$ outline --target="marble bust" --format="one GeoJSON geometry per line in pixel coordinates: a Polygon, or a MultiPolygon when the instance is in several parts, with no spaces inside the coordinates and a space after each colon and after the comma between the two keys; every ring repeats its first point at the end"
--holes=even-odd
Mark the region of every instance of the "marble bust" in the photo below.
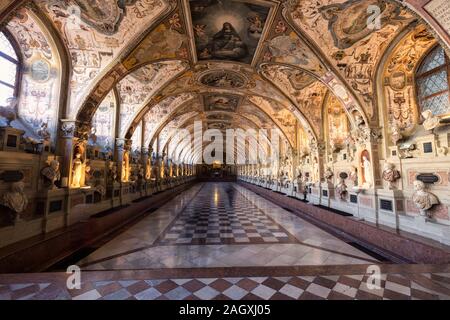
{"type": "Polygon", "coordinates": [[[324,176],[325,178],[328,182],[331,181],[331,180],[334,175],[333,170],[332,172],[331,168],[328,167],[325,172],[324,176]]]}
{"type": "Polygon", "coordinates": [[[424,119],[423,126],[425,130],[430,131],[434,130],[438,125],[439,127],[440,120],[438,117],[434,116],[431,110],[424,110],[426,111],[422,112],[422,115],[424,119]]]}
{"type": "Polygon", "coordinates": [[[385,163],[382,175],[383,181],[384,179],[387,183],[388,182],[389,189],[393,189],[395,188],[394,184],[401,176],[399,171],[395,169],[395,165],[391,163],[385,163]]]}
{"type": "Polygon", "coordinates": [[[431,218],[433,216],[427,211],[435,205],[440,203],[439,202],[438,198],[433,194],[427,191],[426,192],[425,184],[421,181],[415,180],[413,184],[414,188],[414,193],[412,199],[417,208],[419,209],[422,216],[427,216],[431,218]]]}
{"type": "Polygon", "coordinates": [[[346,199],[347,191],[347,185],[345,183],[345,179],[343,179],[341,178],[337,186],[336,187],[336,191],[339,196],[339,197],[341,200],[345,200],[346,199]]]}
{"type": "Polygon", "coordinates": [[[6,207],[10,209],[17,214],[23,213],[28,205],[28,199],[24,191],[25,186],[23,182],[21,181],[12,183],[10,191],[6,192],[1,199],[1,204],[6,207]]]}
{"type": "Polygon", "coordinates": [[[55,184],[60,178],[61,177],[59,168],[60,166],[59,162],[56,160],[52,160],[48,166],[42,169],[41,174],[44,180],[44,186],[49,189],[53,190],[58,188],[55,184]]]}

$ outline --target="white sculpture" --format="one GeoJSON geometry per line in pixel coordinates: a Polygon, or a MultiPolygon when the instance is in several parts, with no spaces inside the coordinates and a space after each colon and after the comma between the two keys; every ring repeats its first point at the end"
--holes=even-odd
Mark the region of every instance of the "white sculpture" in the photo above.
{"type": "Polygon", "coordinates": [[[424,120],[423,124],[422,124],[425,130],[430,131],[434,130],[438,125],[439,127],[440,120],[438,117],[434,116],[431,110],[424,110],[426,111],[422,112],[422,115],[425,120],[424,120]]]}
{"type": "Polygon", "coordinates": [[[412,197],[412,199],[418,209],[419,209],[422,216],[427,216],[432,219],[432,214],[428,210],[432,208],[434,205],[439,204],[438,198],[433,194],[425,190],[426,189],[425,184],[421,181],[415,180],[413,184],[415,192],[412,197]]]}
{"type": "Polygon", "coordinates": [[[28,199],[24,191],[24,187],[25,187],[22,181],[12,183],[11,188],[9,192],[5,193],[1,199],[1,204],[6,207],[7,207],[13,211],[17,214],[22,213],[26,208],[28,204],[28,199]]]}
{"type": "Polygon", "coordinates": [[[42,169],[41,174],[43,176],[44,180],[44,186],[52,190],[57,189],[59,188],[55,185],[56,181],[60,180],[60,173],[59,169],[60,165],[58,161],[56,160],[52,160],[48,166],[42,169]]]}
{"type": "Polygon", "coordinates": [[[82,187],[81,186],[81,179],[82,175],[83,163],[81,159],[81,153],[76,153],[74,161],[73,159],[72,172],[72,182],[71,187],[76,188],[82,187]]]}
{"type": "Polygon", "coordinates": [[[371,174],[372,170],[371,168],[371,164],[367,156],[363,156],[362,167],[364,170],[364,181],[365,179],[364,185],[367,187],[371,187],[373,182],[372,179],[371,174]]]}

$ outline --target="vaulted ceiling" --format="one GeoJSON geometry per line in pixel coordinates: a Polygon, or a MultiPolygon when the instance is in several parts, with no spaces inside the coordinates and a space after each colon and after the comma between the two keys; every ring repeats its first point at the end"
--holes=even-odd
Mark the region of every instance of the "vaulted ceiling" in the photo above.
{"type": "Polygon", "coordinates": [[[132,138],[137,128],[142,128],[144,145],[152,145],[156,137],[165,134],[169,128],[192,128],[194,120],[202,120],[206,128],[279,128],[291,146],[297,146],[296,128],[300,126],[309,137],[323,138],[322,110],[327,93],[333,95],[341,104],[352,125],[355,113],[360,114],[367,125],[378,119],[374,90],[377,68],[389,46],[403,33],[420,19],[396,1],[380,0],[294,0],[282,1],[260,0],[101,0],[35,0],[28,2],[21,12],[33,11],[51,26],[49,32],[54,35],[63,51],[61,55],[71,67],[67,73],[67,101],[61,118],[90,122],[106,100],[119,104],[118,136],[132,138]],[[380,11],[379,26],[368,26],[372,13],[369,6],[376,6],[380,11]]]}

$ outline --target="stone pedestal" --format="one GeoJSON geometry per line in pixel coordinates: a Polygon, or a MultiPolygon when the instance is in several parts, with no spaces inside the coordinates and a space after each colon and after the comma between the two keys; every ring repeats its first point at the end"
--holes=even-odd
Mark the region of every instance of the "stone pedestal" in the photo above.
{"type": "Polygon", "coordinates": [[[322,183],[321,184],[321,193],[320,204],[324,206],[329,207],[331,206],[331,199],[334,199],[335,195],[335,189],[334,185],[330,182],[324,182],[322,183]]]}
{"type": "Polygon", "coordinates": [[[121,202],[121,187],[120,183],[116,182],[107,185],[107,198],[110,199],[111,203],[111,206],[114,207],[119,206],[121,202]]]}
{"type": "Polygon", "coordinates": [[[281,185],[280,191],[288,196],[293,196],[294,188],[293,189],[293,184],[289,182],[283,185],[281,185]]]}
{"type": "Polygon", "coordinates": [[[321,191],[321,187],[319,184],[317,185],[314,184],[310,186],[310,191],[308,199],[308,201],[312,203],[312,204],[316,204],[316,205],[321,203],[321,198],[322,196],[321,191]]]}
{"type": "Polygon", "coordinates": [[[25,131],[10,127],[0,127],[0,151],[8,151],[17,152],[22,151],[21,148],[21,139],[24,135],[25,131]]]}
{"type": "Polygon", "coordinates": [[[64,216],[66,207],[67,197],[66,198],[67,189],[56,189],[52,190],[44,190],[40,191],[36,200],[37,204],[36,208],[36,212],[38,215],[43,217],[43,229],[44,233],[63,227],[65,225],[64,216]]]}
{"type": "Polygon", "coordinates": [[[128,203],[130,199],[130,183],[128,182],[122,182],[121,185],[120,189],[120,193],[121,205],[124,205],[128,203]]]}
{"type": "Polygon", "coordinates": [[[394,228],[398,228],[398,215],[402,215],[405,214],[405,210],[403,200],[403,192],[399,190],[379,189],[378,188],[377,193],[378,221],[383,224],[394,228]]]}

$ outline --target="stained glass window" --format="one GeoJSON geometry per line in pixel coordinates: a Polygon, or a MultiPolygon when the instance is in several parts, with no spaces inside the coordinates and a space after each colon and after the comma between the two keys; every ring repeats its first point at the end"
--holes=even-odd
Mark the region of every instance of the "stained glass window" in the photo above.
{"type": "Polygon", "coordinates": [[[2,31],[0,33],[0,98],[0,106],[7,106],[11,100],[14,99],[16,82],[17,80],[18,58],[14,49],[9,40],[2,31]]]}
{"type": "Polygon", "coordinates": [[[449,77],[450,71],[450,61],[442,47],[437,46],[426,57],[419,68],[416,75],[417,83],[417,91],[419,103],[422,111],[431,110],[434,115],[441,115],[450,113],[449,77]]]}

